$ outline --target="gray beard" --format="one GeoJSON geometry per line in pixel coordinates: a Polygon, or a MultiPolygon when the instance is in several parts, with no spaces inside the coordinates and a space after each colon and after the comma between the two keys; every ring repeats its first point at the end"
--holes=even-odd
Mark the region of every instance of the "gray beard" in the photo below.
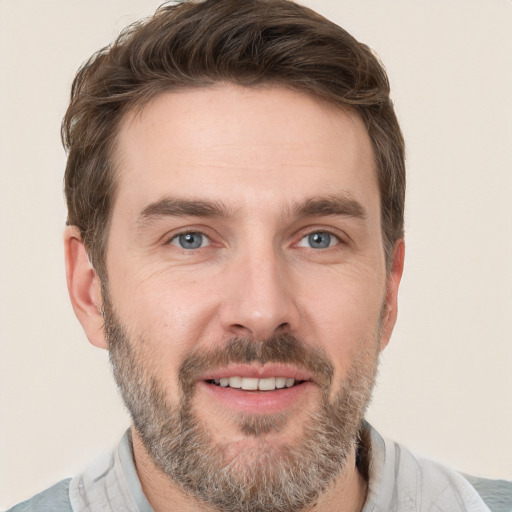
{"type": "Polygon", "coordinates": [[[325,353],[288,334],[275,336],[264,342],[241,338],[231,339],[225,346],[209,351],[191,351],[179,369],[180,397],[179,404],[169,404],[162,386],[137,352],[137,346],[143,346],[143,342],[131,343],[124,328],[115,316],[107,295],[104,291],[105,328],[114,376],[125,404],[146,450],[158,468],[187,494],[223,512],[297,512],[312,507],[344,469],[347,458],[355,449],[365,411],[370,401],[378,364],[378,331],[368,352],[359,353],[335,397],[329,400],[334,370],[325,353]],[[247,363],[256,362],[263,364],[269,362],[288,362],[310,371],[321,390],[321,400],[318,408],[304,423],[301,438],[292,446],[284,444],[277,446],[268,442],[265,435],[282,429],[289,420],[287,413],[259,416],[240,414],[235,419],[241,432],[258,440],[252,449],[228,456],[226,447],[214,442],[207,427],[194,413],[193,400],[197,375],[231,362],[247,363]]]}

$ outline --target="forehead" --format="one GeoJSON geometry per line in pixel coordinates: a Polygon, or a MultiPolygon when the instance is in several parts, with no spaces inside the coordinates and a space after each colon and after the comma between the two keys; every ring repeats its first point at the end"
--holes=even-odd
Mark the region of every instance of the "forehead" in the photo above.
{"type": "Polygon", "coordinates": [[[337,108],[307,95],[279,87],[246,88],[229,85],[219,85],[214,87],[163,93],[155,97],[139,111],[128,113],[120,127],[114,158],[118,176],[117,202],[130,206],[134,211],[124,210],[122,214],[136,214],[135,210],[166,195],[200,196],[229,202],[244,209],[256,195],[271,205],[305,200],[307,195],[327,195],[341,193],[380,201],[371,143],[363,123],[355,113],[337,108]]]}

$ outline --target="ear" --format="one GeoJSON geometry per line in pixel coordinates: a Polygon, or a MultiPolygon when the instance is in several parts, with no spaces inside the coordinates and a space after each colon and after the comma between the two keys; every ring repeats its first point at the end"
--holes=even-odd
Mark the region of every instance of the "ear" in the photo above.
{"type": "Polygon", "coordinates": [[[397,319],[398,308],[397,297],[404,266],[405,246],[403,239],[399,239],[394,245],[390,272],[387,278],[386,293],[385,303],[383,308],[382,325],[382,329],[380,343],[380,349],[383,350],[388,344],[397,319]]]}
{"type": "Polygon", "coordinates": [[[101,283],[98,275],[90,262],[78,228],[74,226],[68,226],[65,230],[64,237],[66,272],[67,284],[70,297],[75,314],[80,322],[90,342],[97,347],[108,349],[103,326],[101,290],[101,283]]]}

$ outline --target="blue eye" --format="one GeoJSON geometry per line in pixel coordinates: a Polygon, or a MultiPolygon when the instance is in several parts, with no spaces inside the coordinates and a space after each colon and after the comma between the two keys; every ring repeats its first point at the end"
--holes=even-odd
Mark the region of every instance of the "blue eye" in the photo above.
{"type": "Polygon", "coordinates": [[[305,236],[299,241],[298,246],[303,247],[307,247],[315,249],[324,249],[338,244],[339,240],[336,236],[328,232],[321,231],[317,231],[309,234],[305,236]]]}
{"type": "Polygon", "coordinates": [[[196,249],[208,246],[211,243],[207,236],[201,233],[197,232],[188,232],[177,235],[173,237],[169,244],[173,245],[178,246],[184,249],[196,249]]]}

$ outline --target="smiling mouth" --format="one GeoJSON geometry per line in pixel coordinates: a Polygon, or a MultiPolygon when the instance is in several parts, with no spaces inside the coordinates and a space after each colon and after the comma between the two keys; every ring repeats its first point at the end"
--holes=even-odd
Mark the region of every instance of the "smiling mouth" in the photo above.
{"type": "Polygon", "coordinates": [[[212,379],[205,381],[209,384],[224,388],[240,389],[246,391],[273,391],[281,389],[294,387],[308,381],[284,377],[271,377],[261,378],[247,377],[233,376],[216,379],[212,379]]]}

